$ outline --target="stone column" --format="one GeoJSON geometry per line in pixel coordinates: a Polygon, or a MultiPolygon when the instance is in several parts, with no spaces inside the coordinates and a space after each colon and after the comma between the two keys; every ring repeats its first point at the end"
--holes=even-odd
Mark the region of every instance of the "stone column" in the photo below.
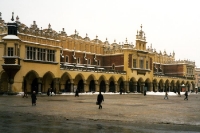
{"type": "Polygon", "coordinates": [[[133,82],[134,92],[137,92],[137,82],[133,82]]]}
{"type": "Polygon", "coordinates": [[[105,84],[106,84],[106,92],[109,92],[109,85],[107,80],[105,84]]]}
{"type": "Polygon", "coordinates": [[[167,91],[166,90],[165,86],[166,88],[165,83],[163,83],[162,89],[163,87],[163,92],[167,91]]]}
{"type": "Polygon", "coordinates": [[[38,83],[38,94],[41,94],[43,92],[42,89],[42,78],[39,78],[37,79],[38,83]]]}
{"type": "Polygon", "coordinates": [[[143,82],[141,82],[140,89],[141,93],[144,93],[144,89],[145,83],[143,82]]]}
{"type": "Polygon", "coordinates": [[[59,88],[59,86],[60,78],[54,78],[54,82],[53,80],[54,84],[54,85],[52,89],[55,91],[56,89],[56,94],[58,92],[59,88]]]}
{"type": "Polygon", "coordinates": [[[118,85],[116,81],[115,86],[115,92],[118,92],[118,85]]]}
{"type": "Polygon", "coordinates": [[[149,84],[148,82],[148,85],[149,91],[153,91],[153,86],[151,81],[149,84]]]}
{"type": "Polygon", "coordinates": [[[98,81],[96,79],[95,84],[95,92],[98,92],[100,90],[100,86],[98,85],[98,81]]]}
{"type": "Polygon", "coordinates": [[[84,83],[84,92],[89,92],[89,87],[87,83],[84,83]]]}
{"type": "Polygon", "coordinates": [[[126,81],[125,85],[126,83],[126,88],[125,92],[130,92],[129,87],[129,81],[126,81]]]}

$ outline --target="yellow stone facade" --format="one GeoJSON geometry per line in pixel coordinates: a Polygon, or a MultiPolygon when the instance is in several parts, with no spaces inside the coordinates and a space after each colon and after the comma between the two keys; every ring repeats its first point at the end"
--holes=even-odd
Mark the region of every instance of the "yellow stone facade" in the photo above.
{"type": "Polygon", "coordinates": [[[162,52],[158,52],[151,46],[147,48],[147,44],[145,34],[141,26],[139,31],[137,31],[135,44],[129,44],[127,38],[124,43],[119,44],[115,41],[111,45],[107,40],[104,42],[98,39],[98,36],[92,40],[88,36],[82,37],[78,35],[77,31],[72,35],[67,35],[64,29],[59,33],[53,30],[49,23],[48,28],[44,29],[38,27],[35,21],[28,27],[20,21],[17,16],[15,22],[13,15],[12,17],[13,22],[7,23],[6,24],[0,15],[0,63],[3,67],[0,67],[0,93],[17,93],[26,91],[30,93],[34,90],[38,93],[46,93],[49,88],[53,88],[58,93],[70,93],[77,89],[81,92],[109,92],[113,93],[118,92],[122,89],[126,92],[138,92],[142,93],[145,91],[176,91],[193,90],[195,83],[194,72],[195,62],[183,60],[176,61],[174,52],[167,54],[166,51],[162,52]],[[12,32],[16,30],[18,32],[12,32]]]}

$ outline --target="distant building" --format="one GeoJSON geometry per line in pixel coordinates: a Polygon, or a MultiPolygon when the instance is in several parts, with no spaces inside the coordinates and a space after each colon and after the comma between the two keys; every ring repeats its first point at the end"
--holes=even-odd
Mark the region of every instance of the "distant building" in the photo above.
{"type": "Polygon", "coordinates": [[[195,68],[195,89],[196,89],[200,90],[200,68],[195,68]]]}
{"type": "Polygon", "coordinates": [[[34,90],[38,93],[46,93],[49,88],[56,89],[57,93],[68,92],[73,92],[76,88],[81,92],[96,92],[100,91],[105,92],[119,92],[121,88],[126,92],[138,92],[142,93],[145,91],[175,91],[195,90],[195,79],[194,75],[195,67],[195,63],[187,60],[175,60],[175,53],[173,52],[168,55],[166,51],[162,52],[158,52],[151,47],[147,47],[146,37],[142,27],[136,34],[136,40],[134,44],[129,43],[127,39],[122,43],[116,43],[116,41],[109,43],[107,39],[104,42],[98,39],[97,35],[95,39],[90,39],[87,34],[84,38],[78,35],[77,31],[72,35],[67,35],[64,29],[59,33],[53,30],[49,23],[48,28],[40,29],[34,20],[30,27],[20,22],[19,17],[16,17],[16,21],[14,21],[14,13],[11,20],[11,22],[5,23],[0,13],[0,63],[2,67],[0,69],[0,93],[16,93],[26,91],[30,93],[34,90]]]}

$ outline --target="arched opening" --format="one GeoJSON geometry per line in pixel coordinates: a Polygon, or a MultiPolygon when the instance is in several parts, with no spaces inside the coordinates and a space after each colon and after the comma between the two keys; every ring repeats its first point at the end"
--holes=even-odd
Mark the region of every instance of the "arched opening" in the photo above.
{"type": "Polygon", "coordinates": [[[84,92],[84,84],[82,79],[80,80],[79,80],[77,88],[79,91],[80,92],[84,92]]]}
{"type": "Polygon", "coordinates": [[[31,85],[31,94],[34,90],[35,91],[37,95],[38,91],[38,81],[36,77],[32,82],[31,85]]]}
{"type": "Polygon", "coordinates": [[[115,86],[114,81],[111,81],[109,87],[109,92],[115,92],[115,86]]]}
{"type": "Polygon", "coordinates": [[[119,88],[120,87],[119,89],[125,90],[124,87],[124,82],[122,81],[121,80],[120,84],[119,88]]]}
{"type": "Polygon", "coordinates": [[[93,80],[90,81],[89,90],[91,92],[95,92],[95,81],[93,80]]]}
{"type": "Polygon", "coordinates": [[[134,92],[134,85],[132,80],[130,80],[129,83],[129,90],[130,92],[134,92]]]}
{"type": "Polygon", "coordinates": [[[104,80],[103,79],[100,83],[100,92],[104,92],[105,94],[106,90],[106,85],[104,80]]]}
{"type": "Polygon", "coordinates": [[[0,93],[2,94],[8,92],[8,76],[6,72],[3,72],[0,79],[0,93]]]}
{"type": "Polygon", "coordinates": [[[65,89],[62,91],[67,92],[71,92],[71,84],[69,78],[67,81],[66,79],[65,85],[65,89]]]}

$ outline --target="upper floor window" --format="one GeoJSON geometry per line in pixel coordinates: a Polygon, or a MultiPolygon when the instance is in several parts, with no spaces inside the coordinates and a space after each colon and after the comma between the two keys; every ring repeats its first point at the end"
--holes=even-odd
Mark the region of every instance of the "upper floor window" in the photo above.
{"type": "Polygon", "coordinates": [[[13,56],[14,54],[14,48],[12,47],[8,47],[8,56],[13,56]]]}
{"type": "Polygon", "coordinates": [[[66,56],[65,58],[65,62],[69,62],[69,56],[66,56]]]}
{"type": "Polygon", "coordinates": [[[89,65],[90,63],[91,65],[91,60],[90,59],[87,60],[89,65]]]}
{"type": "Polygon", "coordinates": [[[47,60],[50,61],[55,61],[55,51],[53,50],[47,50],[47,60]]]}
{"type": "Polygon", "coordinates": [[[97,65],[100,66],[100,60],[97,60],[97,65]]]}
{"type": "Polygon", "coordinates": [[[146,69],[149,69],[149,64],[147,60],[146,63],[146,69]]]}
{"type": "Polygon", "coordinates": [[[36,59],[46,61],[46,49],[44,49],[38,48],[37,54],[38,56],[38,58],[36,59]]]}
{"type": "Polygon", "coordinates": [[[115,69],[115,65],[113,63],[112,65],[112,69],[114,70],[115,69]]]}
{"type": "Polygon", "coordinates": [[[136,68],[137,67],[136,60],[137,59],[133,59],[133,68],[136,68]]]}
{"type": "Polygon", "coordinates": [[[144,68],[144,61],[142,60],[140,60],[140,68],[144,68]]]}
{"type": "Polygon", "coordinates": [[[77,58],[77,64],[80,64],[80,58],[77,58]]]}
{"type": "Polygon", "coordinates": [[[26,47],[26,59],[35,60],[50,61],[55,61],[55,50],[51,50],[39,48],[33,47],[26,47]]]}
{"type": "Polygon", "coordinates": [[[27,49],[26,58],[29,59],[35,60],[36,58],[36,48],[32,47],[27,47],[27,49]]]}

